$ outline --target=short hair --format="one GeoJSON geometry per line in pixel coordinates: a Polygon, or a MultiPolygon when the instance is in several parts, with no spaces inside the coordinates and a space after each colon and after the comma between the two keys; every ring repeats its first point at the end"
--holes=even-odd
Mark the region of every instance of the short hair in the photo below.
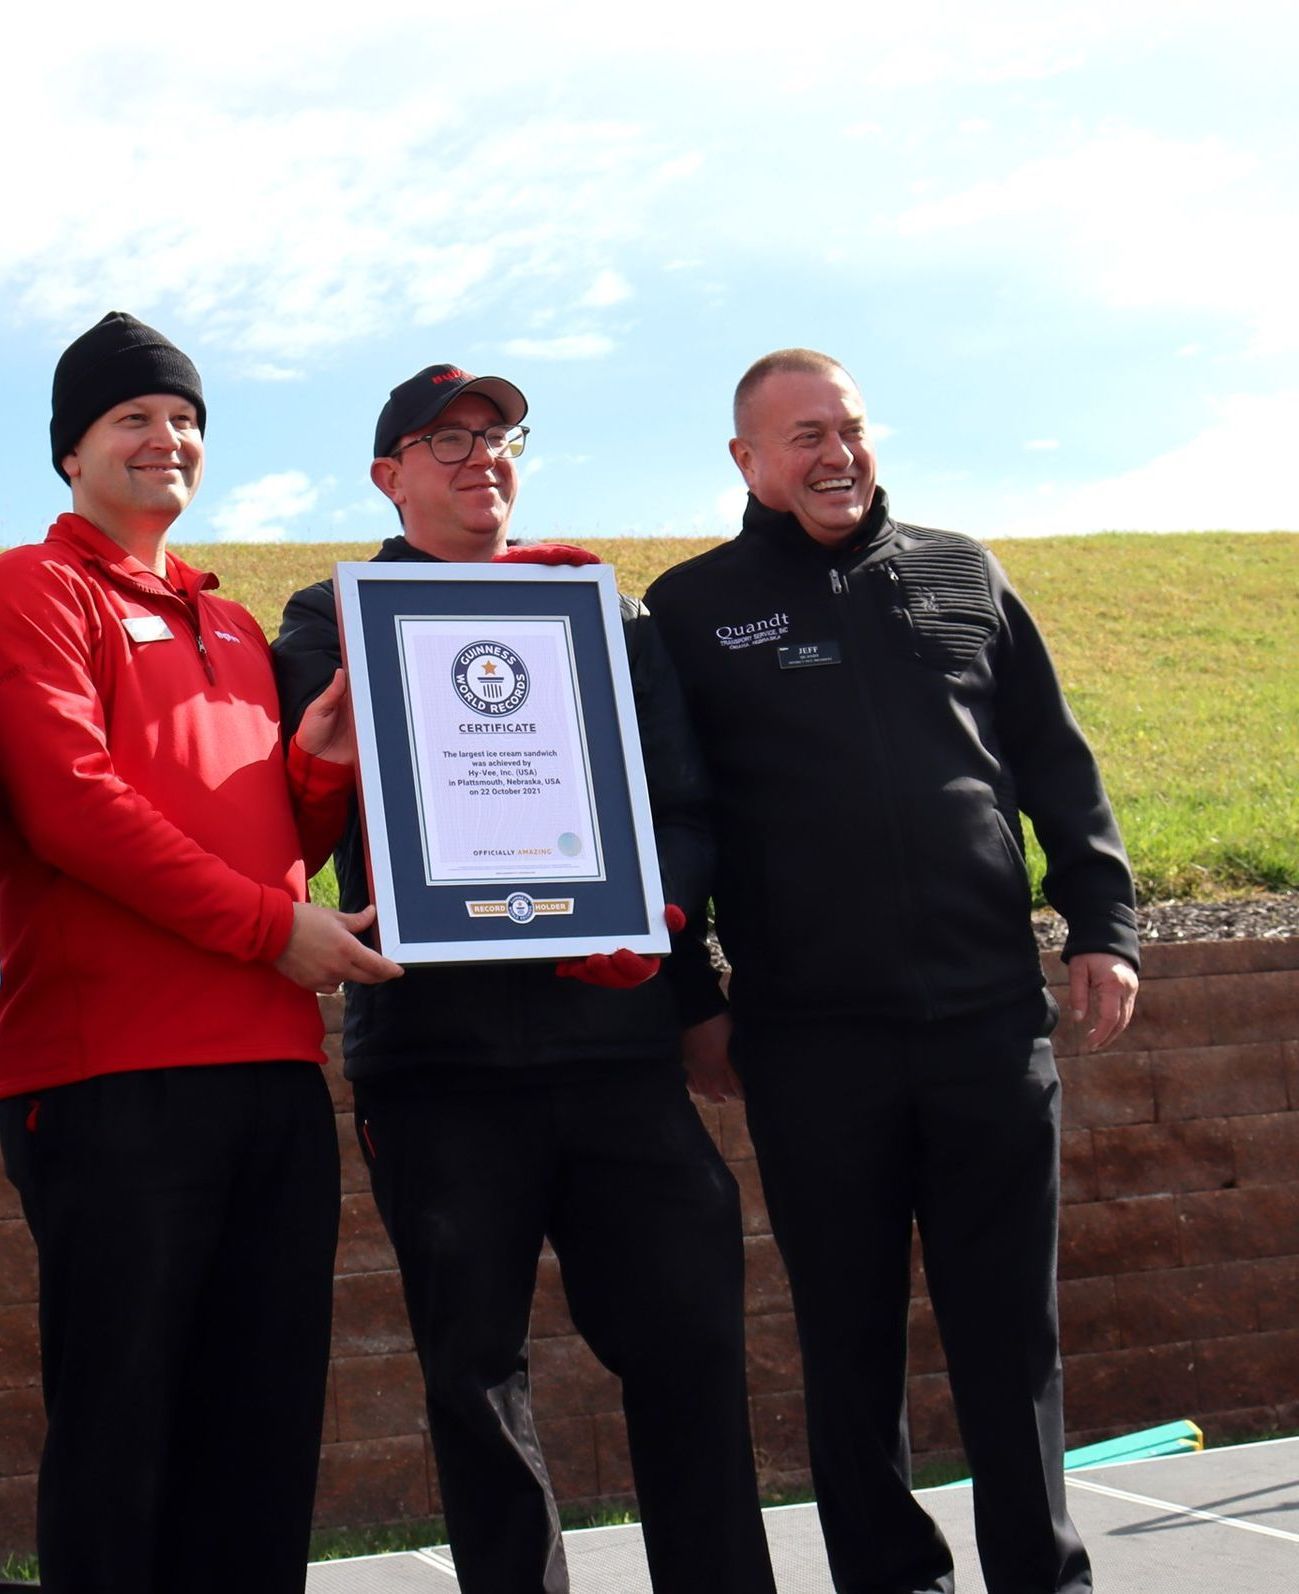
{"type": "Polygon", "coordinates": [[[776,374],[797,372],[816,375],[841,373],[856,385],[851,375],[841,363],[818,351],[806,348],[786,348],[768,353],[749,367],[736,387],[733,406],[733,417],[736,436],[743,436],[745,422],[749,405],[756,391],[768,377],[776,374]]]}

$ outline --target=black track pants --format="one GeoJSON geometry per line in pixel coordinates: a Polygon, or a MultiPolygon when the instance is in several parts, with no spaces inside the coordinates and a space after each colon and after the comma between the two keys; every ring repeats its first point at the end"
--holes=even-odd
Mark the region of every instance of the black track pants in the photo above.
{"type": "Polygon", "coordinates": [[[527,1352],[529,1311],[543,1238],[554,1244],[574,1323],[600,1360],[621,1379],[634,1475],[653,1585],[664,1594],[774,1594],[755,1486],[744,1380],[741,1229],[735,1183],[702,1126],[675,1067],[611,1067],[608,1079],[579,1085],[514,1085],[456,1094],[401,1075],[356,1083],[358,1126],[377,1202],[400,1262],[414,1338],[424,1371],[431,1433],[457,1575],[464,1594],[565,1594],[568,1582],[553,1496],[531,1416],[527,1352]]]}
{"type": "Polygon", "coordinates": [[[954,1402],[971,1471],[980,1558],[989,1594],[1081,1594],[1092,1586],[1088,1560],[1066,1511],[1062,1471],[1063,1433],[1055,1281],[1058,1207],[1059,1083],[1047,1036],[1056,1016],[1048,998],[1038,994],[1013,1006],[957,1020],[919,1025],[784,1022],[739,1029],[735,1050],[773,1228],[790,1276],[804,1360],[809,1440],[820,1515],[839,1594],[911,1594],[952,1589],[952,1565],[947,1543],[910,1494],[905,1414],[906,1346],[913,1214],[921,1236],[927,1280],[947,1358],[954,1402]]]}
{"type": "Polygon", "coordinates": [[[42,1364],[48,1428],[37,1493],[41,1588],[51,1594],[298,1594],[303,1589],[322,1422],[339,1195],[338,1152],[328,1088],[315,1064],[286,1062],[151,1070],[107,1076],[26,1097],[0,1102],[0,1126],[7,1172],[19,1190],[39,1255],[42,1364]]]}

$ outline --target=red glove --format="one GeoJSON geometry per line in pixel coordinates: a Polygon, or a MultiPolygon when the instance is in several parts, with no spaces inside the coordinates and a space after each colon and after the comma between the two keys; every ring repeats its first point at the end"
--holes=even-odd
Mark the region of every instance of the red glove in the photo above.
{"type": "Polygon", "coordinates": [[[593,954],[581,959],[566,960],[556,964],[555,972],[558,977],[570,977],[591,985],[612,989],[630,989],[652,978],[659,970],[661,959],[656,955],[642,955],[621,947],[612,954],[593,954]]]}
{"type": "MultiPolygon", "coordinates": [[[[575,978],[585,983],[610,989],[630,989],[650,979],[660,970],[661,958],[656,955],[642,955],[621,947],[612,954],[592,954],[585,958],[566,960],[556,963],[556,976],[575,978]]],[[[673,904],[667,904],[663,915],[670,933],[676,933],[685,927],[686,919],[681,909],[673,904]]]]}
{"type": "Polygon", "coordinates": [[[553,566],[561,565],[580,566],[601,563],[599,557],[580,547],[563,543],[538,543],[530,545],[509,547],[493,557],[491,562],[512,563],[534,563],[553,566]]]}

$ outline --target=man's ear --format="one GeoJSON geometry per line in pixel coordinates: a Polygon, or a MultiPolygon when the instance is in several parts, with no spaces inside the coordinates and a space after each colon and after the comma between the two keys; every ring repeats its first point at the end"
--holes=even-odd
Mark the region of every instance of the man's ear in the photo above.
{"type": "Polygon", "coordinates": [[[80,472],[79,462],[75,449],[72,449],[62,458],[61,465],[65,474],[70,480],[75,479],[79,476],[80,472]]]}
{"type": "Polygon", "coordinates": [[[729,450],[733,459],[737,465],[747,484],[752,485],[752,451],[749,444],[744,439],[736,437],[729,442],[729,450]]]}
{"type": "Polygon", "coordinates": [[[373,460],[370,469],[371,480],[381,492],[398,505],[405,500],[399,485],[399,471],[396,461],[391,458],[384,457],[373,460]]]}

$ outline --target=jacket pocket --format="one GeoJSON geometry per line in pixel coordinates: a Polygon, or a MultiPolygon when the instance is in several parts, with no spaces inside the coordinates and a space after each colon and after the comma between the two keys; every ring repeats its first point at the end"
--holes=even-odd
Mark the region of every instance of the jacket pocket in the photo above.
{"type": "Polygon", "coordinates": [[[976,546],[945,542],[900,551],[878,567],[879,590],[887,592],[888,611],[885,632],[893,649],[930,669],[945,674],[960,674],[971,665],[999,630],[1000,620],[992,598],[982,553],[976,546]]]}

